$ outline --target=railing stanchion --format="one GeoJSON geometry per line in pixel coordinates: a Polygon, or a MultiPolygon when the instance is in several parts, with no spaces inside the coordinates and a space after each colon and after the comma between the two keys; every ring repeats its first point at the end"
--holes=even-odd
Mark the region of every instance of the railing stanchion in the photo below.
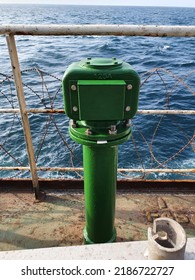
{"type": "Polygon", "coordinates": [[[13,75],[15,83],[17,95],[19,106],[21,117],[26,145],[28,156],[30,168],[32,179],[32,181],[36,199],[38,198],[39,189],[39,185],[37,171],[35,159],[31,133],[30,126],[30,125],[27,112],[23,86],[19,62],[18,58],[16,45],[14,36],[12,35],[6,35],[6,37],[10,58],[12,67],[13,75]]]}

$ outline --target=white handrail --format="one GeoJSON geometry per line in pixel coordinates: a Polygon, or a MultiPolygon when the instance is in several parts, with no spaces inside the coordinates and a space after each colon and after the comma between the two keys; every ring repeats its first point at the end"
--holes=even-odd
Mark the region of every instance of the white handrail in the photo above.
{"type": "MultiPolygon", "coordinates": [[[[195,115],[195,110],[157,110],[159,109],[153,110],[149,110],[150,109],[146,110],[139,110],[138,109],[137,114],[144,115],[166,115],[195,115]]],[[[57,113],[58,114],[64,114],[64,109],[35,109],[31,108],[33,109],[26,109],[27,114],[28,113],[35,114],[49,114],[47,113],[53,114],[57,113]]],[[[0,114],[2,113],[6,114],[5,113],[11,114],[12,113],[16,114],[20,113],[20,110],[17,108],[13,109],[5,108],[4,109],[0,109],[0,114]]]]}
{"type": "MultiPolygon", "coordinates": [[[[169,168],[144,168],[118,168],[118,172],[129,173],[177,173],[195,173],[195,169],[193,168],[180,168],[182,169],[177,168],[173,169],[169,168]]],[[[85,168],[81,167],[37,167],[36,170],[39,171],[44,171],[57,172],[55,171],[64,172],[83,172],[85,168]]],[[[30,171],[30,167],[16,166],[10,166],[8,167],[0,166],[0,170],[13,171],[30,171]]]]}
{"type": "Polygon", "coordinates": [[[0,25],[0,34],[23,35],[48,36],[58,36],[75,35],[73,36],[82,35],[91,35],[108,36],[112,35],[117,36],[140,36],[163,37],[195,37],[195,26],[177,26],[155,25],[99,25],[101,24],[95,25],[90,24],[88,25],[27,25],[22,25],[20,24],[16,25],[11,24],[9,25],[0,25]]]}

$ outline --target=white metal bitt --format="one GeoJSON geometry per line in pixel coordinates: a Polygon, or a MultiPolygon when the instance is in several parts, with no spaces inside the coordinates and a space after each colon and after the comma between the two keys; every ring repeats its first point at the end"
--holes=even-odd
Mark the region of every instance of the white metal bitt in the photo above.
{"type": "Polygon", "coordinates": [[[153,228],[149,227],[148,230],[148,249],[147,254],[149,260],[184,260],[186,244],[187,242],[187,238],[186,233],[183,227],[179,223],[172,219],[165,217],[161,218],[156,218],[153,223],[153,228]]]}
{"type": "Polygon", "coordinates": [[[22,82],[20,67],[18,58],[16,45],[14,36],[12,35],[7,35],[6,38],[10,57],[12,68],[15,83],[17,95],[19,106],[22,122],[25,140],[26,142],[27,151],[29,160],[30,170],[31,171],[33,187],[35,191],[36,199],[38,196],[38,191],[39,185],[37,173],[36,168],[36,164],[34,155],[34,151],[30,127],[28,116],[26,108],[26,104],[23,87],[22,82]]]}

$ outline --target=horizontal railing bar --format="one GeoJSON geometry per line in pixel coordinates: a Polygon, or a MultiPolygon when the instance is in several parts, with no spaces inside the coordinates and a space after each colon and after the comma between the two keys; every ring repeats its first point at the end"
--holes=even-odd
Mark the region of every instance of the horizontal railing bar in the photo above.
{"type": "MultiPolygon", "coordinates": [[[[163,169],[155,169],[157,168],[151,169],[146,169],[140,168],[134,169],[122,168],[118,168],[118,172],[125,172],[130,173],[128,172],[143,173],[149,173],[153,172],[160,173],[160,172],[167,173],[195,173],[195,169],[194,168],[188,169],[171,169],[167,168],[163,169]]],[[[48,171],[53,172],[57,171],[66,172],[83,171],[85,170],[81,167],[37,167],[36,170],[39,171],[48,171]]],[[[13,166],[8,167],[4,166],[1,166],[0,168],[0,172],[1,170],[10,171],[14,170],[15,171],[29,171],[30,169],[30,167],[13,166]]]]}
{"type": "Polygon", "coordinates": [[[195,26],[177,26],[155,25],[99,25],[90,25],[92,24],[84,25],[31,25],[33,24],[28,25],[16,24],[5,25],[1,24],[0,27],[0,34],[25,35],[48,36],[83,35],[92,35],[107,36],[111,35],[118,36],[139,36],[162,37],[195,37],[195,26]]]}
{"type": "MultiPolygon", "coordinates": [[[[175,114],[182,115],[195,115],[195,110],[138,110],[137,113],[140,114],[149,114],[172,115],[177,115],[175,114]]],[[[64,114],[64,109],[27,109],[26,112],[28,113],[37,114],[44,113],[42,114],[53,113],[57,113],[64,114]]],[[[20,113],[19,109],[8,109],[4,108],[6,109],[0,109],[0,113],[20,113]]]]}
{"type": "Polygon", "coordinates": [[[195,115],[195,110],[138,110],[137,113],[140,114],[153,114],[168,115],[177,115],[175,114],[184,115],[195,115]]]}
{"type": "MultiPolygon", "coordinates": [[[[65,171],[63,172],[70,171],[81,171],[85,170],[81,167],[82,168],[67,167],[62,168],[58,167],[37,167],[36,171],[53,171],[51,172],[59,171],[65,171]]],[[[29,171],[30,169],[30,167],[15,166],[3,167],[5,166],[0,166],[0,172],[1,170],[10,171],[12,170],[17,171],[29,171]]]]}
{"type": "MultiPolygon", "coordinates": [[[[64,113],[64,109],[27,109],[26,112],[29,113],[37,114],[42,113],[46,113],[44,114],[51,113],[64,113]]],[[[19,109],[17,108],[15,109],[0,109],[0,113],[20,113],[19,109]]]]}

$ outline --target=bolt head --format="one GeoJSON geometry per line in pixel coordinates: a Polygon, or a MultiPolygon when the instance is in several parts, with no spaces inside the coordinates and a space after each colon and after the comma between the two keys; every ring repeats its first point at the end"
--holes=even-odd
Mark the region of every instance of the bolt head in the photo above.
{"type": "Polygon", "coordinates": [[[75,120],[71,120],[70,122],[70,126],[72,126],[72,128],[76,128],[77,126],[77,124],[75,120]]]}
{"type": "Polygon", "coordinates": [[[168,236],[167,232],[163,231],[158,231],[157,233],[159,241],[160,240],[168,240],[168,236]]]}
{"type": "Polygon", "coordinates": [[[126,120],[125,122],[125,126],[128,128],[129,127],[131,127],[131,121],[130,120],[126,120]]]}
{"type": "Polygon", "coordinates": [[[109,134],[112,135],[116,135],[117,134],[117,130],[111,131],[113,130],[109,130],[109,134]]]}
{"type": "Polygon", "coordinates": [[[127,90],[132,90],[132,85],[130,84],[127,85],[127,90]]]}
{"type": "Polygon", "coordinates": [[[78,111],[78,107],[77,106],[73,106],[73,111],[76,112],[78,111]]]}
{"type": "Polygon", "coordinates": [[[116,125],[111,125],[109,132],[109,134],[113,135],[117,134],[117,132],[116,125]]]}
{"type": "Polygon", "coordinates": [[[89,129],[87,129],[86,132],[87,135],[92,135],[92,131],[89,129]]]}
{"type": "Polygon", "coordinates": [[[132,109],[131,108],[130,106],[126,106],[125,111],[128,112],[132,109]]]}
{"type": "Polygon", "coordinates": [[[111,125],[111,131],[115,131],[116,129],[116,125],[111,125]]]}
{"type": "Polygon", "coordinates": [[[71,89],[72,91],[76,91],[77,89],[76,85],[71,85],[71,89]]]}

